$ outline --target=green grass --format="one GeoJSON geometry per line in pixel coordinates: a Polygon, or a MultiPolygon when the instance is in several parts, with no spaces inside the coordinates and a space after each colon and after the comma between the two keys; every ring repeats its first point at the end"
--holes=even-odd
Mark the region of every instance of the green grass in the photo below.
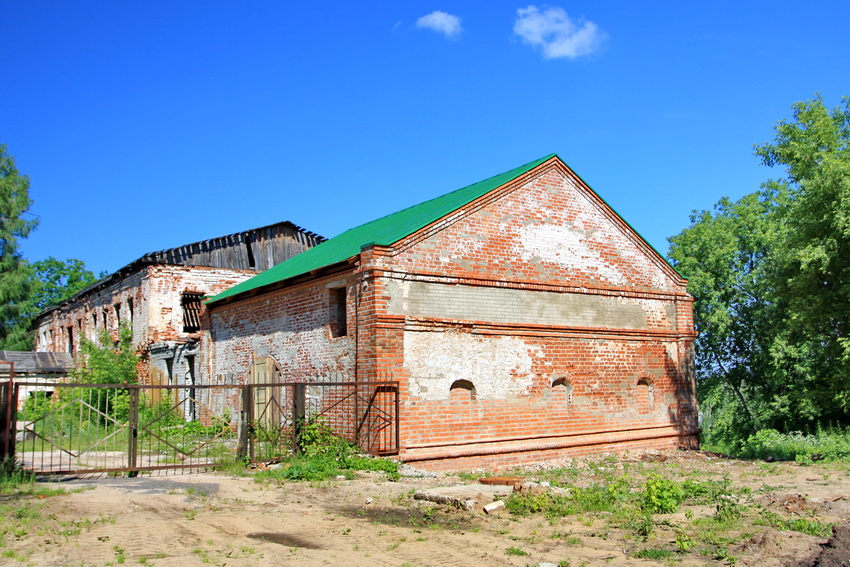
{"type": "Polygon", "coordinates": [[[675,553],[667,549],[657,548],[645,548],[633,554],[634,558],[653,559],[664,559],[672,557],[675,553]]]}
{"type": "Polygon", "coordinates": [[[277,480],[322,481],[341,475],[351,478],[352,471],[376,471],[385,473],[389,480],[399,480],[399,463],[388,459],[370,457],[358,454],[359,449],[347,441],[335,435],[328,425],[319,420],[304,425],[301,433],[302,445],[302,453],[283,460],[280,467],[262,471],[256,474],[256,480],[277,480]]]}
{"type": "Polygon", "coordinates": [[[774,459],[782,461],[795,461],[801,464],[808,464],[821,460],[828,462],[850,462],[850,427],[837,428],[820,428],[813,433],[794,432],[784,433],[771,429],[763,429],[743,440],[722,441],[709,438],[703,445],[703,449],[740,458],[753,459],[774,459]]]}
{"type": "Polygon", "coordinates": [[[530,555],[529,553],[516,546],[513,546],[506,549],[505,554],[513,556],[526,556],[530,555]]]}

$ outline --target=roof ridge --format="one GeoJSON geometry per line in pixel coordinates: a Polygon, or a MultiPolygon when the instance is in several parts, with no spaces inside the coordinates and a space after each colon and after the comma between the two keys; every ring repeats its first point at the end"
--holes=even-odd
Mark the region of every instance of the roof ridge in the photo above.
{"type": "Polygon", "coordinates": [[[489,177],[462,187],[420,202],[387,214],[381,217],[372,220],[342,232],[339,236],[349,231],[386,218],[432,202],[439,199],[442,199],[468,189],[473,186],[485,183],[499,177],[507,175],[514,171],[522,169],[532,164],[541,163],[558,155],[553,153],[537,159],[507,171],[489,177]]]}

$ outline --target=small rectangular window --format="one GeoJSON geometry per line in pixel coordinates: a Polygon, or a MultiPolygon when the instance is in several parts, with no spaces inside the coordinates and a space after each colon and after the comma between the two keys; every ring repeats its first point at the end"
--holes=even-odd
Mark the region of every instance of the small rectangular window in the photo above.
{"type": "Polygon", "coordinates": [[[67,326],[67,352],[73,354],[74,350],[74,335],[72,326],[67,326]]]}
{"type": "Polygon", "coordinates": [[[201,303],[203,295],[199,293],[184,292],[181,301],[183,309],[183,332],[189,333],[198,331],[200,328],[200,319],[201,303]]]}
{"type": "Polygon", "coordinates": [[[330,290],[330,310],[330,328],[332,337],[342,337],[347,336],[347,327],[346,292],[347,288],[335,288],[330,290]]]}
{"type": "Polygon", "coordinates": [[[120,325],[121,318],[120,315],[121,308],[120,303],[116,303],[114,306],[115,318],[116,323],[116,327],[120,325]]]}
{"type": "Polygon", "coordinates": [[[131,328],[133,323],[134,313],[133,306],[134,308],[133,300],[132,298],[128,298],[127,300],[128,318],[131,328]]]}

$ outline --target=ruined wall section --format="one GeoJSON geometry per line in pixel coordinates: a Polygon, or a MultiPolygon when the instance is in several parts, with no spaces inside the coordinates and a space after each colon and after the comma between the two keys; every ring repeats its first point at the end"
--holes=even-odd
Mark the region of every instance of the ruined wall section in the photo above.
{"type": "Polygon", "coordinates": [[[104,329],[116,336],[119,321],[132,325],[134,345],[144,344],[147,339],[149,283],[147,269],[143,268],[115,282],[80,296],[77,300],[55,309],[38,319],[36,333],[35,350],[45,352],[78,352],[81,339],[95,340],[104,329]],[[69,327],[71,331],[72,346],[69,350],[69,327]]]}
{"type": "Polygon", "coordinates": [[[147,340],[152,343],[168,341],[183,342],[200,338],[200,332],[188,333],[183,331],[184,321],[184,312],[182,301],[183,293],[193,293],[211,297],[257,274],[252,270],[238,270],[208,267],[169,265],[155,265],[149,267],[150,296],[153,300],[149,302],[148,323],[149,330],[147,340]]]}
{"type": "Polygon", "coordinates": [[[158,384],[204,383],[206,378],[201,360],[201,341],[207,330],[202,327],[194,331],[185,330],[183,298],[185,293],[212,296],[255,275],[254,270],[248,270],[194,266],[169,265],[153,265],[148,268],[148,281],[149,293],[147,334],[145,344],[141,346],[148,356],[147,371],[149,377],[146,381],[158,384]]]}
{"type": "Polygon", "coordinates": [[[355,317],[353,279],[349,273],[319,279],[303,284],[214,308],[210,314],[210,340],[206,344],[209,378],[214,382],[244,382],[250,378],[252,366],[255,360],[272,357],[280,369],[282,380],[338,380],[340,376],[353,377],[355,349],[354,343],[355,317]],[[341,290],[345,290],[346,325],[344,331],[338,327],[338,306],[341,290]]]}

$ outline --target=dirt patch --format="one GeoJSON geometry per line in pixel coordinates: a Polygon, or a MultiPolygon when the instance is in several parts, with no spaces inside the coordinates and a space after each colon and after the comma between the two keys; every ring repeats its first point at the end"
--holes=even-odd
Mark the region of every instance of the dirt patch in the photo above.
{"type": "Polygon", "coordinates": [[[310,549],[321,549],[324,547],[314,542],[308,540],[294,535],[278,532],[258,532],[246,534],[246,537],[266,542],[270,542],[285,546],[310,549]]]}
{"type": "Polygon", "coordinates": [[[710,546],[697,539],[696,530],[715,529],[716,504],[708,500],[688,505],[674,513],[654,515],[655,530],[645,538],[636,536],[641,518],[634,518],[635,526],[621,526],[610,520],[617,512],[581,513],[552,518],[536,513],[520,516],[506,512],[489,516],[477,507],[467,510],[412,498],[416,492],[460,484],[475,485],[483,474],[408,478],[389,483],[381,473],[358,473],[354,479],[307,483],[256,483],[253,478],[220,474],[81,480],[39,484],[39,488],[65,488],[66,495],[1,499],[2,564],[52,566],[158,565],[203,566],[209,565],[248,566],[267,564],[373,566],[476,565],[520,567],[544,562],[569,565],[682,565],[731,564],[762,567],[797,565],[847,565],[849,501],[841,495],[850,494],[850,466],[818,464],[806,468],[792,463],[741,462],[704,454],[670,451],[659,455],[565,460],[510,473],[527,481],[588,487],[622,478],[632,478],[633,491],[652,475],[662,475],[680,482],[699,482],[708,487],[733,486],[748,519],[735,529],[705,535],[710,546]],[[841,526],[833,538],[794,531],[796,520],[801,526],[835,524],[841,526]]]}
{"type": "Polygon", "coordinates": [[[844,525],[836,527],[833,535],[810,560],[799,563],[800,567],[850,567],[850,525],[844,525]]]}

